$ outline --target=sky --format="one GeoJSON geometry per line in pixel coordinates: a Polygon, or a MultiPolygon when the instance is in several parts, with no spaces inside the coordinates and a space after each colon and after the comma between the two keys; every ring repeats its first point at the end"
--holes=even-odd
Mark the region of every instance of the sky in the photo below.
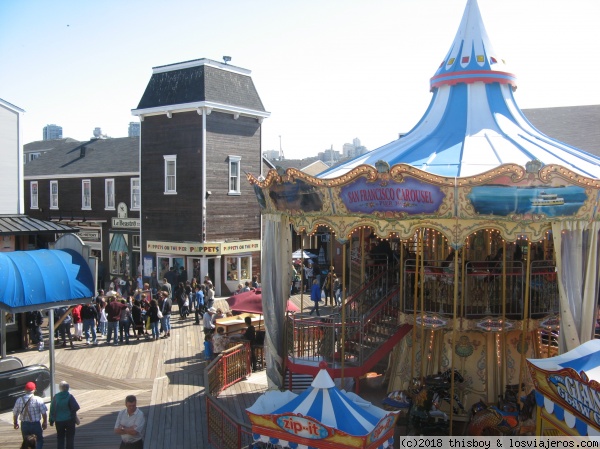
{"type": "MultiPolygon", "coordinates": [[[[42,129],[47,123],[63,126],[63,136],[86,141],[98,126],[110,137],[126,137],[129,122],[139,120],[130,114],[137,106],[152,73],[152,67],[203,58],[221,61],[224,55],[232,57],[230,64],[248,69],[269,116],[263,123],[262,151],[282,149],[287,160],[311,156],[330,148],[341,152],[343,144],[357,138],[371,151],[409,131],[423,115],[430,101],[429,82],[454,40],[467,0],[171,0],[0,0],[0,98],[26,111],[23,118],[23,143],[42,140],[42,129]]],[[[600,104],[600,91],[597,68],[600,55],[600,0],[478,0],[491,43],[517,77],[516,100],[521,109],[578,105],[600,104]]]]}

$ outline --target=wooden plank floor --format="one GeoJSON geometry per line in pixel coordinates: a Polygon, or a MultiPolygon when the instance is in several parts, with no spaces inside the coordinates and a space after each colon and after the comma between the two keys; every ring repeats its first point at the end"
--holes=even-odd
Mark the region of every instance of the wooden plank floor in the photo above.
{"type": "MultiPolygon", "coordinates": [[[[136,395],[140,409],[144,412],[147,422],[145,438],[145,449],[180,449],[209,447],[206,429],[206,407],[203,371],[206,365],[202,355],[204,338],[201,326],[193,326],[193,317],[181,322],[176,313],[172,318],[171,338],[152,341],[132,339],[129,345],[109,346],[101,338],[99,346],[87,346],[82,342],[75,342],[75,348],[60,348],[55,351],[56,367],[56,383],[65,380],[72,386],[70,390],[80,404],[81,425],[76,428],[75,446],[91,449],[118,448],[121,438],[113,433],[113,429],[117,414],[124,406],[124,398],[130,394],[136,395]]],[[[20,430],[13,430],[11,410],[0,413],[0,448],[19,448],[21,441],[20,430]]],[[[49,353],[32,350],[9,354],[20,358],[26,366],[39,363],[49,366],[49,353]]],[[[49,427],[45,432],[44,449],[56,449],[56,436],[54,427],[49,427]]],[[[248,384],[248,388],[253,392],[266,390],[266,379],[262,373],[263,385],[248,384]]],[[[216,306],[227,310],[227,303],[222,299],[217,299],[216,306]]],[[[241,409],[237,406],[232,411],[240,415],[241,409]]],[[[235,390],[243,393],[243,385],[235,390]]],[[[251,378],[257,379],[259,372],[251,378]]]]}
{"type": "MultiPolygon", "coordinates": [[[[131,393],[137,396],[139,406],[148,421],[145,436],[145,449],[181,449],[209,447],[206,429],[206,407],[203,372],[206,365],[202,355],[204,338],[201,326],[193,326],[193,316],[182,322],[175,313],[172,317],[171,338],[156,341],[132,339],[129,345],[114,346],[105,344],[105,340],[101,338],[99,346],[87,346],[82,342],[75,342],[75,348],[60,348],[55,351],[56,367],[56,383],[65,380],[71,385],[71,392],[80,404],[81,425],[76,429],[75,446],[90,449],[118,448],[121,438],[113,433],[113,429],[117,414],[124,406],[124,398],[131,393]]],[[[219,396],[219,401],[241,420],[249,424],[245,409],[253,404],[260,395],[267,390],[265,371],[259,371],[228,389],[219,396]]],[[[20,448],[21,432],[13,429],[11,411],[4,411],[0,416],[0,448],[20,448]]],[[[20,358],[25,365],[38,364],[49,365],[48,351],[32,350],[9,354],[20,358]]],[[[56,449],[56,434],[53,426],[44,431],[46,449],[56,449]]],[[[215,300],[215,306],[228,311],[227,302],[223,298],[215,300]]],[[[312,304],[305,294],[303,303],[305,312],[312,304]]],[[[300,307],[300,295],[290,298],[300,307]]]]}

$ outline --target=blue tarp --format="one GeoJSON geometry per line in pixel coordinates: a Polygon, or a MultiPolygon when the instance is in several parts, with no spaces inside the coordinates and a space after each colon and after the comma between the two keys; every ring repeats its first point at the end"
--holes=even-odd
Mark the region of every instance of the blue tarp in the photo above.
{"type": "Polygon", "coordinates": [[[51,307],[58,303],[64,303],[68,301],[75,303],[84,298],[90,298],[94,296],[94,280],[90,269],[86,261],[78,252],[67,249],[47,250],[20,251],[0,253],[0,308],[13,312],[20,312],[36,309],[43,309],[51,307]]]}

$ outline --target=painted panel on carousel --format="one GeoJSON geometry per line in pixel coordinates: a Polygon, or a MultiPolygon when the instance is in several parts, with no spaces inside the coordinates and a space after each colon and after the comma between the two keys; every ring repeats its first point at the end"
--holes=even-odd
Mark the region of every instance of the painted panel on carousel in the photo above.
{"type": "Polygon", "coordinates": [[[280,211],[293,210],[308,212],[317,212],[323,210],[323,201],[322,194],[317,187],[311,185],[301,180],[297,180],[294,182],[286,182],[271,185],[269,189],[269,196],[275,209],[280,211]]]}
{"type": "Polygon", "coordinates": [[[360,178],[354,182],[341,188],[341,200],[349,211],[358,213],[381,212],[404,212],[408,214],[432,214],[438,210],[445,196],[439,187],[419,181],[413,178],[405,177],[403,182],[388,181],[370,182],[364,178],[360,178]]]}
{"type": "Polygon", "coordinates": [[[584,188],[577,186],[519,186],[497,185],[474,186],[468,196],[477,214],[492,214],[498,216],[506,216],[514,214],[543,214],[549,217],[570,216],[576,214],[588,198],[584,188]]]}

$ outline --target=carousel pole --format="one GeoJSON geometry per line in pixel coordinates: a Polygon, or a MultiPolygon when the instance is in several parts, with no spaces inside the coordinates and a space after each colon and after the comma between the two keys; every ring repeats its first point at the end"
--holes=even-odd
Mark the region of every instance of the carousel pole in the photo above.
{"type": "Polygon", "coordinates": [[[360,288],[363,283],[364,283],[365,279],[365,258],[366,254],[365,247],[365,243],[364,226],[360,231],[361,264],[360,267],[360,282],[358,287],[360,288]]]}
{"type": "Polygon", "coordinates": [[[502,368],[500,372],[500,390],[502,393],[503,388],[506,383],[506,369],[504,361],[506,360],[506,337],[504,329],[506,318],[506,259],[506,242],[503,238],[502,244],[503,252],[502,275],[502,316],[501,339],[500,341],[502,345],[502,368]]]}
{"type": "Polygon", "coordinates": [[[334,235],[333,231],[330,231],[330,240],[329,244],[330,252],[330,263],[328,273],[330,274],[329,281],[330,292],[329,293],[331,306],[333,308],[335,301],[333,294],[333,277],[334,271],[332,267],[334,267],[334,254],[333,256],[334,248],[334,235]]]}
{"type": "Polygon", "coordinates": [[[344,243],[342,249],[343,260],[342,261],[342,284],[341,313],[341,319],[342,323],[340,340],[341,350],[341,381],[343,385],[345,361],[345,351],[346,329],[346,306],[345,308],[346,299],[346,243],[344,243]]]}
{"type": "Polygon", "coordinates": [[[455,385],[454,366],[455,358],[453,352],[456,344],[456,340],[457,326],[456,328],[458,301],[459,289],[458,281],[459,283],[458,247],[454,252],[454,290],[453,313],[453,325],[451,355],[451,391],[450,416],[449,435],[452,436],[453,419],[454,397],[455,385]]]}
{"type": "MultiPolygon", "coordinates": [[[[523,374],[526,356],[525,346],[526,340],[526,336],[529,331],[529,301],[530,281],[531,265],[530,267],[531,253],[531,243],[529,239],[527,239],[526,275],[524,302],[524,319],[522,325],[523,326],[521,336],[521,360],[519,370],[519,389],[523,382],[523,374]]],[[[521,399],[519,394],[518,402],[521,406],[521,399]]]]}
{"type": "Polygon", "coordinates": [[[399,267],[399,292],[400,310],[404,310],[402,306],[402,304],[404,293],[403,277],[404,255],[404,247],[401,239],[399,239],[400,244],[399,245],[399,262],[400,260],[399,267]]]}
{"type": "MultiPolygon", "coordinates": [[[[426,359],[425,355],[427,351],[426,330],[424,325],[425,319],[424,288],[424,258],[425,248],[424,235],[421,236],[420,247],[421,257],[420,261],[419,270],[421,282],[420,294],[421,316],[421,358],[422,362],[421,367],[421,378],[425,377],[426,373],[426,359]]],[[[422,231],[423,235],[427,231],[426,229],[422,231]]]]}
{"type": "Polygon", "coordinates": [[[418,228],[416,232],[417,240],[417,250],[415,254],[414,281],[413,306],[413,321],[412,338],[411,369],[411,378],[415,377],[416,342],[417,332],[417,324],[418,286],[419,274],[418,270],[419,260],[419,249],[420,231],[418,228]]]}
{"type": "Polygon", "coordinates": [[[301,313],[303,310],[304,288],[305,287],[304,262],[304,231],[301,231],[300,235],[301,237],[301,243],[300,247],[301,251],[300,256],[301,254],[301,284],[300,288],[301,296],[300,300],[301,304],[300,309],[301,313]]]}

